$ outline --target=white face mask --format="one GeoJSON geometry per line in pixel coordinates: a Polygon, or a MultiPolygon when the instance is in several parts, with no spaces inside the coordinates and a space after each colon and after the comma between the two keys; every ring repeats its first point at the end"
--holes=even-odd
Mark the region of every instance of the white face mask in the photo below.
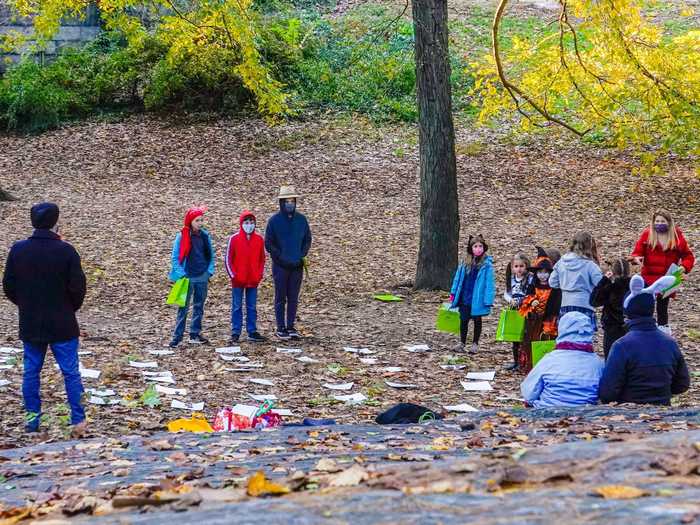
{"type": "Polygon", "coordinates": [[[245,233],[249,235],[252,234],[255,229],[255,224],[253,223],[248,222],[244,222],[242,226],[243,229],[245,233]]]}
{"type": "Polygon", "coordinates": [[[550,274],[548,273],[550,272],[542,271],[538,271],[537,274],[537,276],[540,281],[544,281],[548,280],[550,274]]]}

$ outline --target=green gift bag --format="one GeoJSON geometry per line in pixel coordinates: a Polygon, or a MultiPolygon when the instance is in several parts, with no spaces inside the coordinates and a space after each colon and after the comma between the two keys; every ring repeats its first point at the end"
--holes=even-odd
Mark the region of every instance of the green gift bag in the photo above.
{"type": "Polygon", "coordinates": [[[532,357],[532,363],[533,367],[548,353],[555,349],[556,344],[556,340],[547,340],[543,341],[531,341],[532,357]]]}
{"type": "Polygon", "coordinates": [[[496,341],[503,342],[522,342],[524,333],[525,322],[525,318],[519,314],[518,310],[510,309],[503,309],[501,312],[496,333],[496,341]]]}
{"type": "Polygon", "coordinates": [[[450,304],[444,302],[439,308],[436,320],[436,328],[440,331],[460,335],[460,319],[459,310],[456,308],[450,308],[450,304]]]}
{"type": "Polygon", "coordinates": [[[168,296],[166,303],[183,307],[186,305],[186,301],[189,287],[189,278],[183,277],[175,282],[172,287],[168,296]]]}

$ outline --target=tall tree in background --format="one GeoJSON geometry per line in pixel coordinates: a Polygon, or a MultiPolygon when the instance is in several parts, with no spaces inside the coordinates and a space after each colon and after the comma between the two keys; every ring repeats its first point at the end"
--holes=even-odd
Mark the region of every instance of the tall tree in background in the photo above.
{"type": "Polygon", "coordinates": [[[415,285],[415,289],[448,289],[452,273],[458,260],[459,222],[454,129],[452,114],[449,55],[448,50],[447,0],[413,0],[413,12],[419,122],[420,183],[421,191],[420,216],[420,241],[415,285]]]}

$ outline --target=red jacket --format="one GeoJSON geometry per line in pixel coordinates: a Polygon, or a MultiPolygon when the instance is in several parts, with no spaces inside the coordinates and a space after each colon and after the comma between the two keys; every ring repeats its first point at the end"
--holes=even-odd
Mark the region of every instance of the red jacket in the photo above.
{"type": "Polygon", "coordinates": [[[676,227],[677,239],[677,244],[675,249],[663,250],[659,243],[652,249],[647,242],[650,232],[648,228],[643,231],[631,255],[635,257],[638,256],[644,258],[641,270],[641,274],[647,286],[651,285],[659,278],[665,275],[672,264],[677,264],[682,265],[687,273],[691,271],[694,265],[695,259],[682,233],[681,229],[676,227]]]}
{"type": "Polygon", "coordinates": [[[227,250],[225,256],[225,267],[230,278],[232,287],[239,288],[256,288],[262,280],[265,262],[265,256],[264,239],[254,231],[249,238],[243,230],[242,226],[244,219],[249,217],[256,218],[252,212],[244,210],[239,219],[240,231],[229,238],[227,250]]]}

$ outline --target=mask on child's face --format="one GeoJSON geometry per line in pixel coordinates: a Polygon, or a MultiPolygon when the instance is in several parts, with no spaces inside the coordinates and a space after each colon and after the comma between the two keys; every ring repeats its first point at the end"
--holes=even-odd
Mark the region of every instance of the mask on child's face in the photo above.
{"type": "Polygon", "coordinates": [[[484,254],[484,250],[483,246],[479,245],[474,245],[472,248],[472,252],[475,257],[479,257],[484,254]]]}
{"type": "Polygon", "coordinates": [[[537,278],[542,282],[547,282],[550,275],[551,274],[547,271],[538,271],[537,274],[537,278]]]}
{"type": "Polygon", "coordinates": [[[249,235],[252,234],[255,229],[255,222],[249,221],[245,221],[242,226],[243,229],[245,233],[249,235]]]}

